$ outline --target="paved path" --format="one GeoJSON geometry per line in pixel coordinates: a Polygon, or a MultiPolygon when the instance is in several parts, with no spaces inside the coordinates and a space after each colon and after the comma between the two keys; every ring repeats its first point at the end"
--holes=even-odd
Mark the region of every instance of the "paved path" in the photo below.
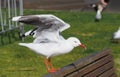
{"type": "MultiPolygon", "coordinates": [[[[24,0],[24,8],[36,9],[51,10],[74,10],[79,9],[79,10],[84,7],[85,7],[86,3],[85,4],[84,0],[24,0]]],[[[110,4],[107,9],[109,10],[113,10],[120,11],[120,7],[119,9],[120,5],[119,2],[120,4],[120,0],[111,0],[110,4]]]]}

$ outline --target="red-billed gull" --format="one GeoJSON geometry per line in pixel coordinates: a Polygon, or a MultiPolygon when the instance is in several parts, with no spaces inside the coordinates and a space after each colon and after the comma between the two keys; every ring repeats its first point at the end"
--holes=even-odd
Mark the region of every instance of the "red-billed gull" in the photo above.
{"type": "Polygon", "coordinates": [[[69,24],[64,22],[64,21],[53,15],[49,15],[45,14],[47,15],[35,15],[23,16],[13,17],[12,21],[16,21],[21,22],[27,24],[31,24],[37,26],[37,28],[33,30],[28,31],[26,34],[27,35],[31,34],[29,33],[34,33],[33,35],[35,39],[33,42],[34,43],[19,43],[19,45],[27,47],[35,52],[44,56],[45,56],[45,60],[44,61],[48,72],[54,72],[58,70],[54,68],[51,62],[51,57],[64,54],[68,53],[74,49],[75,47],[80,46],[84,48],[86,48],[85,45],[84,45],[80,42],[78,38],[74,37],[71,37],[67,39],[65,39],[60,35],[60,31],[61,32],[70,27],[70,25],[69,24]]]}

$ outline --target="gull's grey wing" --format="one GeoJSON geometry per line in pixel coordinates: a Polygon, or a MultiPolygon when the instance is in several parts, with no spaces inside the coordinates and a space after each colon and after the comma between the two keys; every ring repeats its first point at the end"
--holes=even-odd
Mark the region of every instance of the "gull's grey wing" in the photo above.
{"type": "Polygon", "coordinates": [[[30,33],[34,33],[33,37],[35,38],[34,43],[47,42],[57,42],[65,39],[60,35],[60,31],[61,32],[65,30],[70,27],[70,25],[59,18],[53,15],[45,14],[47,15],[35,15],[21,16],[15,17],[11,20],[13,21],[17,21],[23,23],[33,25],[38,27],[34,30],[34,28],[31,32],[30,30],[30,33]]]}
{"type": "Polygon", "coordinates": [[[45,15],[34,15],[22,16],[18,17],[18,19],[16,21],[27,24],[34,25],[38,27],[39,27],[39,30],[41,27],[41,30],[46,29],[52,30],[52,31],[56,30],[61,32],[70,27],[71,26],[59,18],[53,15],[47,14],[45,15]]]}
{"type": "Polygon", "coordinates": [[[20,17],[18,21],[22,23],[33,25],[36,25],[41,24],[43,23],[39,21],[40,18],[36,16],[32,15],[28,15],[30,16],[21,16],[21,19],[20,17]]]}

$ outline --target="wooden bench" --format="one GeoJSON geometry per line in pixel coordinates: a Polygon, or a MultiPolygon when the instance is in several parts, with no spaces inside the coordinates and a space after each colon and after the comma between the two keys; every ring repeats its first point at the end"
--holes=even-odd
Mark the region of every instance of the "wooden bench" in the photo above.
{"type": "Polygon", "coordinates": [[[62,69],[54,73],[49,73],[42,77],[117,77],[116,73],[115,72],[113,58],[111,54],[111,50],[109,49],[105,49],[105,50],[98,52],[88,56],[89,57],[86,57],[82,59],[76,61],[71,64],[68,65],[62,68],[60,68],[62,69]]]}

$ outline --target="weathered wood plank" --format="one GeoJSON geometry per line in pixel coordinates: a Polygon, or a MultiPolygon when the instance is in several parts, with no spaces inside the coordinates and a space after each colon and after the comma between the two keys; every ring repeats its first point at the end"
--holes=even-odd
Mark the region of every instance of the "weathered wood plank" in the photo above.
{"type": "Polygon", "coordinates": [[[75,63],[74,61],[74,65],[79,68],[80,68],[88,64],[101,58],[110,54],[111,52],[111,50],[109,49],[105,49],[105,50],[98,52],[87,57],[76,61],[75,63]]]}
{"type": "Polygon", "coordinates": [[[114,68],[112,68],[108,70],[99,76],[97,77],[110,77],[114,72],[115,71],[114,68]]]}
{"type": "Polygon", "coordinates": [[[117,77],[117,74],[115,72],[114,74],[109,77],[117,77]]]}
{"type": "Polygon", "coordinates": [[[110,62],[101,67],[88,74],[82,77],[96,77],[100,75],[102,73],[111,68],[112,68],[113,64],[113,62],[110,62]]]}
{"type": "Polygon", "coordinates": [[[82,77],[78,75],[80,74],[79,71],[75,71],[77,72],[74,72],[67,76],[65,77],[82,77]]]}
{"type": "Polygon", "coordinates": [[[111,61],[112,60],[112,56],[110,55],[109,55],[105,57],[100,59],[100,60],[97,61],[92,63],[93,64],[89,64],[89,65],[84,67],[84,68],[79,69],[79,73],[75,75],[74,76],[74,77],[81,76],[85,75],[85,74],[90,72],[94,70],[107,63],[111,61]]]}

